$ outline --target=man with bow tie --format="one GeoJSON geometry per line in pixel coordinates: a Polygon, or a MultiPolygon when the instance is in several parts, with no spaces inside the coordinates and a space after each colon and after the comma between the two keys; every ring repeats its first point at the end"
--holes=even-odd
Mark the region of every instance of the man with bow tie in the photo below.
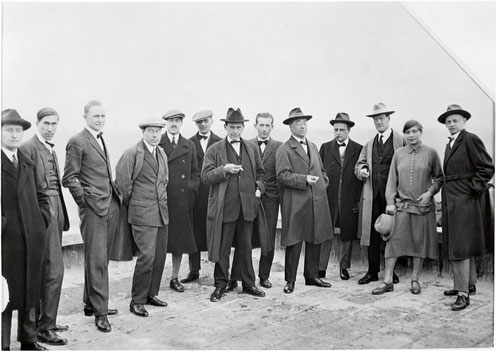
{"type": "Polygon", "coordinates": [[[56,323],[64,273],[64,268],[62,250],[62,232],[69,230],[69,221],[60,182],[60,174],[58,162],[52,141],[55,135],[59,121],[59,114],[53,108],[44,108],[37,112],[37,133],[22,145],[20,149],[33,160],[36,166],[36,174],[38,181],[48,198],[50,206],[51,220],[46,233],[46,243],[45,260],[43,267],[42,289],[40,307],[37,311],[38,327],[38,340],[51,345],[67,345],[67,340],[59,337],[56,332],[68,330],[68,326],[57,325],[56,323]]]}
{"type": "Polygon", "coordinates": [[[84,293],[83,297],[84,307],[83,311],[86,316],[95,316],[95,324],[98,330],[104,332],[111,332],[111,326],[106,315],[117,314],[117,309],[108,309],[109,287],[108,265],[118,219],[121,200],[117,185],[113,182],[111,162],[102,131],[106,120],[106,111],[101,102],[92,100],[85,106],[83,116],[86,122],[85,128],[69,140],[66,147],[66,158],[64,174],[62,181],[63,186],[69,188],[71,194],[79,209],[81,235],[84,243],[85,275],[84,293]]]}

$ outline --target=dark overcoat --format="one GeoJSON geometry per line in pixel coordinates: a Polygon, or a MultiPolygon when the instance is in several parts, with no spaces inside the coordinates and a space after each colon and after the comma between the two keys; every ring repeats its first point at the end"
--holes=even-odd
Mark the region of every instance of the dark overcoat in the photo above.
{"type": "MultiPolygon", "coordinates": [[[[194,234],[198,251],[207,251],[206,226],[207,209],[208,203],[209,186],[202,182],[200,184],[198,195],[193,209],[194,217],[193,225],[194,229],[194,234]]],[[[203,163],[204,155],[205,155],[202,147],[200,143],[201,137],[200,139],[199,133],[197,133],[189,139],[194,143],[196,150],[198,165],[199,169],[201,170],[203,163]]],[[[211,133],[207,143],[207,149],[212,145],[222,139],[211,131],[211,133]]]]}
{"type": "Polygon", "coordinates": [[[343,166],[341,166],[341,159],[337,142],[335,139],[322,145],[319,152],[323,163],[323,166],[329,179],[329,185],[327,188],[327,196],[334,227],[336,223],[337,213],[339,216],[340,236],[340,240],[345,241],[357,240],[358,223],[359,205],[363,182],[356,178],[354,172],[355,165],[358,159],[363,146],[350,139],[348,144],[345,150],[343,166]],[[338,193],[341,186],[341,202],[338,207],[338,193]]]}
{"type": "Polygon", "coordinates": [[[35,163],[19,150],[17,151],[19,165],[18,170],[2,150],[1,194],[2,230],[1,234],[2,254],[2,274],[5,278],[8,285],[10,302],[13,309],[24,309],[34,307],[40,301],[41,283],[43,266],[46,228],[51,218],[48,199],[37,181],[35,163]]]}
{"type": "Polygon", "coordinates": [[[484,202],[486,193],[488,189],[488,183],[494,175],[494,164],[484,145],[478,136],[462,129],[450,150],[447,144],[444,159],[443,168],[445,177],[442,192],[443,256],[451,260],[461,260],[476,256],[480,256],[486,252],[486,241],[484,229],[484,220],[491,217],[484,202]]]}
{"type": "Polygon", "coordinates": [[[280,196],[281,203],[282,225],[281,246],[291,246],[303,241],[319,244],[333,237],[333,229],[326,192],[328,181],[318,150],[315,144],[308,142],[310,158],[296,138],[291,137],[288,141],[279,147],[276,153],[276,164],[277,178],[281,189],[280,196]],[[307,174],[319,177],[317,183],[311,186],[307,184],[307,174]]]}
{"type": "Polygon", "coordinates": [[[200,172],[198,165],[195,146],[192,141],[180,136],[175,147],[173,146],[166,133],[164,133],[159,144],[164,150],[167,155],[169,171],[169,181],[167,187],[168,208],[169,212],[168,246],[167,252],[179,254],[182,253],[194,253],[198,251],[196,245],[193,228],[193,207],[198,193],[200,182],[200,172]]]}

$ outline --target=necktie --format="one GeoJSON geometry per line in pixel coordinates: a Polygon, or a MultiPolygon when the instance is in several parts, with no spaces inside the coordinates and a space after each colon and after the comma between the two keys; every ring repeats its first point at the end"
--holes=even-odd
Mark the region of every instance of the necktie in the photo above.
{"type": "Polygon", "coordinates": [[[172,143],[173,147],[177,147],[176,146],[175,136],[172,136],[172,143]]]}
{"type": "Polygon", "coordinates": [[[384,144],[383,139],[383,135],[380,135],[379,141],[382,147],[384,144]]]}
{"type": "Polygon", "coordinates": [[[454,139],[454,137],[448,137],[449,141],[448,146],[448,151],[452,150],[451,149],[451,144],[454,139]]]}
{"type": "Polygon", "coordinates": [[[103,151],[104,149],[105,156],[107,156],[107,152],[105,143],[103,137],[103,132],[101,132],[97,135],[97,139],[98,137],[101,141],[103,146],[103,151]]]}
{"type": "Polygon", "coordinates": [[[53,151],[53,149],[55,145],[52,143],[48,141],[45,141],[45,143],[49,146],[49,150],[51,154],[53,151]]]}
{"type": "Polygon", "coordinates": [[[16,169],[17,169],[19,165],[18,166],[18,161],[16,156],[17,155],[13,154],[12,161],[16,169]]]}

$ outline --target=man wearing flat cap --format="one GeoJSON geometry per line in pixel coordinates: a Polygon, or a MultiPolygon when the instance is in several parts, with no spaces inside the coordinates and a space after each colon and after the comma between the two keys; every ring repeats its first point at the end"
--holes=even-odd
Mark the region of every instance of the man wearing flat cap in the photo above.
{"type": "Polygon", "coordinates": [[[169,219],[167,204],[167,194],[168,172],[167,157],[164,151],[158,146],[165,122],[159,119],[150,118],[139,124],[143,137],[136,145],[126,150],[118,162],[116,168],[116,182],[121,192],[124,206],[127,206],[128,214],[128,222],[132,228],[132,234],[138,250],[132,285],[130,311],[137,316],[148,317],[148,312],[144,306],[146,304],[159,307],[166,307],[167,303],[158,299],[158,295],[166,258],[169,219]]]}
{"type": "Polygon", "coordinates": [[[103,134],[103,130],[106,120],[106,110],[100,101],[91,100],[84,108],[85,128],[69,140],[66,147],[66,160],[62,185],[70,190],[72,196],[79,208],[80,228],[83,241],[85,264],[85,279],[83,300],[84,304],[83,313],[87,316],[95,316],[95,325],[100,332],[111,332],[111,326],[106,315],[117,315],[117,310],[108,308],[109,287],[108,265],[118,220],[121,200],[119,190],[113,179],[110,158],[103,134]]]}
{"type": "Polygon", "coordinates": [[[193,227],[193,207],[197,196],[200,183],[200,170],[198,166],[196,149],[193,142],[183,137],[180,133],[185,115],[181,111],[173,109],[169,111],[162,117],[166,124],[166,132],[162,136],[159,144],[164,150],[167,155],[169,171],[169,181],[167,189],[169,216],[169,222],[167,252],[172,253],[172,272],[169,287],[177,292],[184,292],[184,288],[178,278],[179,271],[183,254],[195,254],[198,250],[196,244],[193,227]]]}
{"type": "MultiPolygon", "coordinates": [[[[334,139],[322,145],[319,152],[330,183],[327,189],[327,196],[335,233],[339,233],[340,244],[340,278],[347,281],[350,277],[348,271],[351,265],[353,241],[357,240],[358,222],[358,212],[362,186],[362,182],[355,177],[354,168],[363,146],[348,138],[350,131],[355,124],[346,112],[340,112],[330,122],[334,130],[334,139]]],[[[332,240],[322,243],[320,255],[319,272],[319,277],[325,277],[330,255],[332,240]]]]}
{"type": "MultiPolygon", "coordinates": [[[[368,141],[362,149],[355,167],[355,175],[359,180],[363,181],[363,189],[362,200],[360,204],[358,235],[360,239],[360,245],[368,247],[368,270],[364,277],[359,280],[358,284],[362,285],[367,284],[373,281],[378,281],[378,275],[380,268],[381,235],[375,230],[374,225],[376,219],[386,210],[385,190],[392,158],[395,150],[406,145],[403,136],[389,127],[390,117],[395,111],[389,110],[384,103],[374,104],[372,113],[366,116],[373,119],[377,133],[373,138],[368,141]]],[[[395,284],[400,281],[393,271],[393,281],[395,284]]]]}
{"type": "Polygon", "coordinates": [[[257,149],[250,143],[241,138],[246,120],[239,109],[228,108],[226,119],[222,119],[225,123],[224,127],[227,133],[227,137],[208,148],[205,155],[202,170],[202,181],[210,186],[207,216],[207,241],[210,261],[215,262],[214,276],[215,282],[215,289],[210,298],[211,302],[218,302],[224,294],[229,278],[229,258],[233,241],[236,242],[235,248],[237,257],[237,269],[233,269],[231,280],[242,280],[243,292],[256,296],[262,297],[266,294],[255,286],[255,277],[252,260],[252,238],[253,224],[261,196],[265,189],[265,172],[257,149]]]}
{"type": "Polygon", "coordinates": [[[288,294],[294,291],[298,265],[303,242],[305,242],[305,258],[304,269],[305,285],[311,285],[319,287],[330,288],[331,284],[318,278],[321,243],[333,238],[333,229],[326,192],[329,181],[324,169],[317,147],[306,138],[307,130],[307,121],[313,117],[305,114],[297,107],[290,111],[289,117],[282,122],[289,126],[292,134],[289,140],[279,147],[276,153],[276,172],[279,185],[281,190],[280,194],[282,221],[281,245],[286,247],[285,260],[285,275],[286,285],[283,291],[288,294]]]}
{"type": "Polygon", "coordinates": [[[444,177],[442,196],[442,212],[443,256],[452,262],[454,273],[454,289],[443,292],[448,296],[457,296],[457,300],[452,305],[452,310],[459,311],[470,305],[470,295],[476,294],[476,276],[475,257],[480,256],[493,248],[487,243],[492,242],[494,224],[491,219],[488,190],[490,181],[494,175],[494,164],[483,143],[478,136],[464,129],[466,121],[471,118],[471,114],[460,106],[455,104],[448,106],[447,111],[439,116],[438,121],[446,126],[449,132],[449,141],[446,146],[443,165],[444,177]]]}
{"type": "Polygon", "coordinates": [[[24,131],[30,127],[31,123],[21,118],[15,109],[2,110],[1,130],[2,165],[1,178],[1,201],[2,223],[1,238],[2,260],[2,276],[6,279],[9,293],[9,301],[2,314],[2,350],[10,350],[10,341],[12,312],[17,309],[18,329],[17,338],[21,345],[21,350],[47,350],[37,342],[37,328],[35,318],[35,307],[39,306],[43,271],[46,229],[51,220],[49,200],[38,181],[36,174],[36,164],[19,149],[24,131]]]}
{"type": "Polygon", "coordinates": [[[69,221],[61,186],[59,165],[52,141],[55,135],[59,121],[59,114],[53,108],[44,108],[38,111],[36,124],[37,128],[36,134],[20,147],[21,151],[34,161],[36,168],[37,179],[49,201],[51,218],[46,234],[46,248],[43,269],[42,287],[40,307],[37,311],[38,329],[38,340],[51,345],[67,345],[67,340],[59,337],[56,332],[68,330],[68,326],[62,326],[56,324],[64,273],[64,268],[62,250],[62,232],[69,230],[69,221]]]}
{"type": "MultiPolygon", "coordinates": [[[[200,181],[200,186],[193,210],[194,218],[193,222],[194,232],[197,248],[197,252],[189,255],[189,272],[187,277],[181,280],[181,283],[191,283],[199,278],[199,272],[201,268],[201,251],[208,251],[206,235],[206,221],[208,201],[209,186],[200,181]]],[[[207,149],[221,138],[211,131],[211,127],[213,123],[213,112],[209,110],[201,110],[193,116],[193,120],[198,128],[198,132],[188,140],[194,143],[196,151],[198,167],[201,169],[205,153],[207,149]]]]}

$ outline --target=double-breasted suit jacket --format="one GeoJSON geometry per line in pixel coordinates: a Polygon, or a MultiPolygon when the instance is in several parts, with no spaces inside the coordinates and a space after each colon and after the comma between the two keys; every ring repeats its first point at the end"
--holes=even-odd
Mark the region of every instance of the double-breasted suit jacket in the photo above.
{"type": "Polygon", "coordinates": [[[189,140],[180,135],[174,148],[166,133],[164,133],[159,144],[164,150],[167,155],[169,172],[169,181],[167,189],[169,216],[169,235],[167,251],[175,254],[186,253],[194,253],[198,251],[196,245],[193,228],[193,208],[198,192],[200,184],[200,171],[198,167],[197,155],[195,145],[189,140]]]}
{"type": "Polygon", "coordinates": [[[451,260],[461,260],[484,254],[486,250],[485,239],[485,221],[491,217],[491,213],[487,211],[484,205],[484,196],[488,187],[488,183],[494,175],[494,164],[483,143],[478,136],[472,133],[462,130],[451,148],[447,145],[443,161],[444,180],[442,195],[443,256],[451,260]]]}
{"type": "Polygon", "coordinates": [[[357,239],[359,205],[363,182],[355,178],[354,171],[355,166],[363,146],[350,139],[348,144],[345,150],[343,164],[341,164],[341,158],[337,141],[335,139],[322,145],[319,152],[323,163],[323,166],[329,179],[329,185],[327,188],[327,194],[328,202],[334,227],[336,227],[336,221],[339,217],[340,239],[343,241],[351,241],[357,239]],[[339,192],[341,192],[340,202],[338,205],[338,198],[339,192]]]}

